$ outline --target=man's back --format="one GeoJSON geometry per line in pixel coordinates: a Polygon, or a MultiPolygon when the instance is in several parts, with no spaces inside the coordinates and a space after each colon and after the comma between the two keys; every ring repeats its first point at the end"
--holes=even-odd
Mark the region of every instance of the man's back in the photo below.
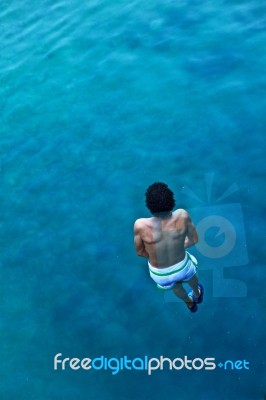
{"type": "Polygon", "coordinates": [[[185,256],[185,245],[186,237],[191,234],[193,235],[192,231],[194,228],[188,213],[183,209],[179,209],[170,214],[169,218],[163,218],[157,217],[138,219],[135,224],[135,234],[137,233],[142,241],[146,252],[148,255],[150,264],[155,267],[160,268],[165,268],[175,264],[183,260],[185,256]]]}

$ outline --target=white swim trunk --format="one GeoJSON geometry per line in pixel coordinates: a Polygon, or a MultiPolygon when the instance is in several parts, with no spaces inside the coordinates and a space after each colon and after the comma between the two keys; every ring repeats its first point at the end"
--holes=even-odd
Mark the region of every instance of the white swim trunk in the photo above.
{"type": "Polygon", "coordinates": [[[154,268],[148,261],[150,275],[153,280],[157,283],[157,287],[161,289],[172,289],[177,282],[182,282],[190,280],[197,272],[197,265],[198,263],[195,257],[186,251],[185,258],[180,262],[174,265],[170,266],[166,268],[154,268]]]}

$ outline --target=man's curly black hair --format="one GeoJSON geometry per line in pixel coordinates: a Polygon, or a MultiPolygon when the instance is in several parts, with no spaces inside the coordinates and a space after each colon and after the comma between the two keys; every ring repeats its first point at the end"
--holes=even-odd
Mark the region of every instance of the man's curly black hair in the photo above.
{"type": "Polygon", "coordinates": [[[145,194],[146,198],[146,205],[149,210],[153,214],[164,212],[168,212],[172,211],[175,205],[174,194],[169,188],[167,184],[159,182],[156,182],[148,187],[145,194]]]}

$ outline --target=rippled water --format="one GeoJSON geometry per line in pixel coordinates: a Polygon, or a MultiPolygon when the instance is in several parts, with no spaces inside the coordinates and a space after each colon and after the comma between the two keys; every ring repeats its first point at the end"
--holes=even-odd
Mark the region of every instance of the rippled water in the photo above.
{"type": "Polygon", "coordinates": [[[0,16],[1,204],[1,295],[0,308],[1,350],[1,399],[159,399],[165,396],[186,400],[196,398],[262,400],[265,392],[264,369],[265,294],[263,288],[264,245],[263,241],[265,101],[265,4],[259,0],[239,1],[130,1],[13,1],[1,2],[0,16]],[[178,205],[189,208],[202,207],[198,201],[182,195],[182,187],[189,187],[206,204],[207,200],[204,179],[211,173],[215,173],[211,203],[235,182],[239,190],[221,203],[239,203],[242,209],[249,264],[236,266],[233,259],[223,271],[225,278],[241,279],[247,285],[247,295],[243,297],[215,297],[213,273],[202,260],[200,274],[207,296],[198,313],[192,316],[182,304],[168,301],[149,278],[145,262],[136,257],[132,242],[132,224],[137,217],[148,216],[144,203],[144,191],[152,181],[166,181],[175,191],[178,205]],[[159,372],[149,377],[145,373],[124,371],[114,377],[109,372],[53,372],[53,356],[59,352],[71,357],[124,356],[135,357],[182,356],[224,359],[246,359],[250,361],[250,371],[185,371],[159,372]]]}

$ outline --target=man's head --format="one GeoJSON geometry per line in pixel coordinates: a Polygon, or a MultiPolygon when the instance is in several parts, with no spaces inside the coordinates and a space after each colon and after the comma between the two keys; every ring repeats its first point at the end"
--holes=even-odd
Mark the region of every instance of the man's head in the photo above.
{"type": "Polygon", "coordinates": [[[152,214],[164,213],[172,211],[175,205],[174,195],[172,191],[168,187],[165,183],[157,182],[148,187],[145,194],[146,198],[146,205],[152,214]]]}

